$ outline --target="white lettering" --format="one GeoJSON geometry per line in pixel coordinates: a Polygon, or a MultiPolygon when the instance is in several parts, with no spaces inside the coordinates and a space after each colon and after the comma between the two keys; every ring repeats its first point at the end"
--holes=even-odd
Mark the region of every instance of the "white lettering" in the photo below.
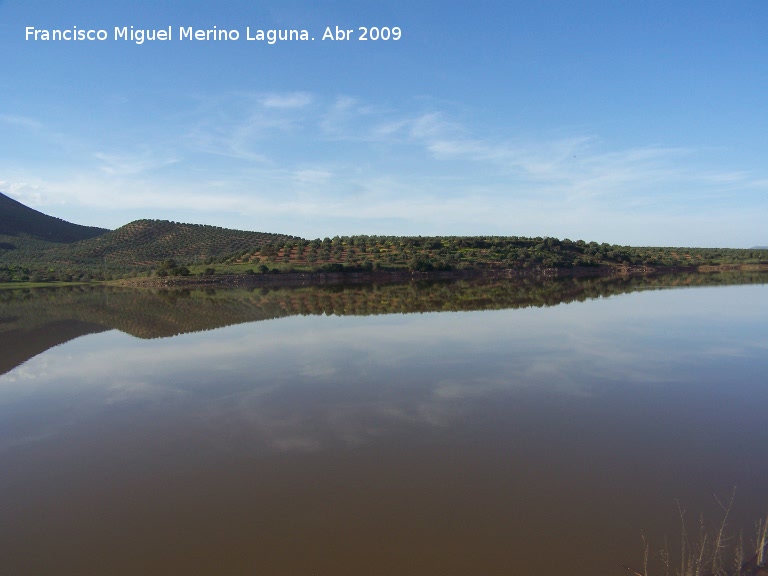
{"type": "Polygon", "coordinates": [[[260,29],[254,30],[247,26],[246,31],[246,40],[251,41],[265,41],[270,45],[274,44],[278,41],[307,41],[310,40],[308,30],[288,29],[279,30],[275,29],[265,30],[260,29]]]}
{"type": "Polygon", "coordinates": [[[108,36],[106,31],[101,29],[97,30],[92,29],[84,30],[74,26],[70,29],[55,29],[51,30],[43,29],[38,29],[32,26],[27,26],[25,29],[25,40],[44,41],[82,41],[86,40],[93,41],[97,40],[101,41],[106,40],[108,36]]]}
{"type": "Polygon", "coordinates": [[[233,29],[229,30],[225,29],[219,29],[215,26],[211,29],[198,29],[196,30],[191,27],[179,27],[179,36],[180,40],[217,41],[237,41],[240,35],[237,29],[233,29]]]}
{"type": "Polygon", "coordinates": [[[129,40],[134,42],[139,45],[143,44],[146,41],[167,41],[172,40],[172,29],[170,26],[166,29],[136,29],[133,26],[129,27],[115,27],[114,32],[114,36],[115,40],[129,40]]]}

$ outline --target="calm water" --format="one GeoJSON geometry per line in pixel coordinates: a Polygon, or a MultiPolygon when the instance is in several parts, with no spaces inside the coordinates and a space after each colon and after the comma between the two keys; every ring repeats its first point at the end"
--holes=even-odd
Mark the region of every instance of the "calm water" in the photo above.
{"type": "Polygon", "coordinates": [[[646,291],[640,285],[567,282],[545,286],[463,285],[306,289],[226,293],[152,293],[81,291],[5,294],[0,301],[0,339],[6,364],[0,377],[0,575],[316,575],[623,574],[619,561],[642,568],[642,531],[657,548],[679,537],[678,500],[694,528],[700,512],[714,523],[720,516],[715,498],[737,490],[730,524],[748,543],[754,521],[768,512],[768,284],[663,289],[665,281],[646,291]]]}

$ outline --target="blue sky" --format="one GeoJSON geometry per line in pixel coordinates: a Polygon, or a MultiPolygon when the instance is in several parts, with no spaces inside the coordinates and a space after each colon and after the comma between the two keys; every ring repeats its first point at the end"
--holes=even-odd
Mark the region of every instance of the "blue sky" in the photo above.
{"type": "Polygon", "coordinates": [[[600,0],[454,3],[423,1],[188,1],[0,1],[0,191],[41,211],[79,223],[114,228],[138,218],[158,218],[296,235],[310,238],[349,234],[554,236],[623,244],[749,247],[768,244],[768,1],[640,1],[600,0]],[[104,29],[107,41],[26,41],[29,26],[39,29],[104,29]],[[246,40],[246,30],[304,29],[316,40],[268,43],[246,40]],[[114,39],[115,26],[139,29],[172,29],[173,40],[138,43],[114,39]],[[238,41],[180,41],[178,29],[237,29],[238,41]],[[400,27],[401,40],[357,41],[359,26],[400,27]],[[351,41],[321,40],[327,26],[356,30],[351,41]]]}

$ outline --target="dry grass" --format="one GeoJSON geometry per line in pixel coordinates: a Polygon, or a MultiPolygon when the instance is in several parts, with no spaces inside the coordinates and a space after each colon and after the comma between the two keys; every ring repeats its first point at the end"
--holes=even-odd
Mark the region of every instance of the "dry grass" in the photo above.
{"type": "Polygon", "coordinates": [[[728,529],[728,519],[733,505],[734,493],[726,501],[716,499],[723,512],[721,521],[713,527],[706,527],[703,517],[699,518],[695,532],[691,532],[685,517],[685,510],[677,503],[681,525],[679,553],[672,554],[668,545],[660,552],[651,557],[650,547],[643,535],[644,554],[641,572],[622,564],[625,569],[636,576],[768,576],[768,518],[756,522],[756,537],[745,550],[741,537],[731,534],[728,529]]]}

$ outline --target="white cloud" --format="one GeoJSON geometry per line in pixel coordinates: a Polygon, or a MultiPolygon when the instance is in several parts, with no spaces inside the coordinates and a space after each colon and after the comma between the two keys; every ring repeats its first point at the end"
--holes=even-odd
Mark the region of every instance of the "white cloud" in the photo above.
{"type": "Polygon", "coordinates": [[[30,207],[35,207],[47,204],[51,201],[47,196],[45,184],[38,181],[29,181],[23,180],[0,180],[0,191],[12,198],[30,207]]]}
{"type": "MultiPolygon", "coordinates": [[[[66,204],[114,212],[110,226],[122,225],[121,210],[144,210],[144,216],[204,221],[223,226],[262,229],[267,221],[271,230],[313,237],[346,233],[551,235],[621,243],[655,244],[762,245],[760,217],[766,206],[767,176],[702,161],[709,150],[654,145],[617,149],[593,134],[572,134],[555,138],[513,135],[506,138],[484,135],[482,129],[457,120],[430,101],[423,110],[377,106],[342,94],[331,99],[304,92],[225,94],[197,100],[194,109],[182,110],[162,135],[135,139],[123,134],[120,151],[92,141],[90,151],[82,135],[75,135],[82,162],[71,162],[72,153],[63,154],[61,161],[20,170],[12,157],[0,161],[3,189],[38,207],[66,204]]],[[[0,120],[25,122],[23,118],[5,115],[0,120]]]]}
{"type": "Polygon", "coordinates": [[[291,109],[292,108],[303,108],[312,103],[313,99],[310,94],[303,92],[293,92],[291,93],[276,93],[265,95],[261,101],[263,106],[269,108],[291,109]]]}

